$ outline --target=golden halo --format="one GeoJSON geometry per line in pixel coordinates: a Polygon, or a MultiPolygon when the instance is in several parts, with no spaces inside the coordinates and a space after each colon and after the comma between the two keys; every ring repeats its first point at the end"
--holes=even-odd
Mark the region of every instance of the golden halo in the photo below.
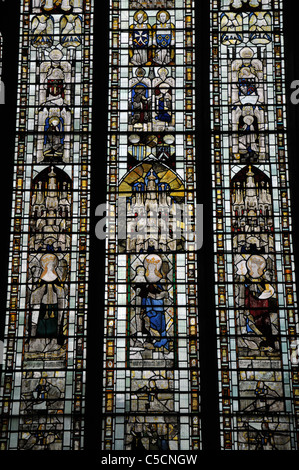
{"type": "Polygon", "coordinates": [[[160,16],[162,13],[166,14],[166,20],[167,22],[170,18],[170,15],[168,11],[164,10],[160,10],[157,14],[156,17],[159,22],[160,20],[160,16]]]}
{"type": "Polygon", "coordinates": [[[143,21],[146,21],[148,17],[147,13],[146,12],[142,10],[139,10],[135,12],[134,16],[134,20],[137,22],[138,22],[137,17],[140,14],[144,15],[143,16],[143,21]]]}

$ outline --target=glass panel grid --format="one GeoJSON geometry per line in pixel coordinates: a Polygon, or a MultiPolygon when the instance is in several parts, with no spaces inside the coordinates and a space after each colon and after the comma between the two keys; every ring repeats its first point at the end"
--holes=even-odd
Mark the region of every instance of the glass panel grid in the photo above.
{"type": "Polygon", "coordinates": [[[221,449],[246,450],[297,450],[297,407],[295,398],[298,386],[298,362],[296,358],[298,339],[298,320],[293,265],[291,209],[289,195],[285,97],[285,76],[282,1],[211,1],[211,96],[212,156],[215,244],[216,259],[215,263],[220,406],[221,416],[221,449]]]}
{"type": "Polygon", "coordinates": [[[188,209],[193,215],[195,210],[194,86],[194,6],[191,0],[130,1],[112,1],[110,12],[109,136],[108,141],[108,237],[106,247],[106,311],[103,419],[103,450],[172,450],[201,449],[197,313],[196,270],[196,254],[191,249],[194,224],[189,223],[190,239],[177,235],[176,225],[178,213],[188,201],[188,209]]]}
{"type": "Polygon", "coordinates": [[[77,450],[83,448],[84,427],[86,366],[86,316],[87,310],[86,287],[88,272],[90,173],[91,114],[92,98],[92,62],[93,2],[89,0],[23,0],[21,6],[18,94],[13,199],[3,374],[1,386],[2,405],[1,412],[1,450],[77,450]]]}

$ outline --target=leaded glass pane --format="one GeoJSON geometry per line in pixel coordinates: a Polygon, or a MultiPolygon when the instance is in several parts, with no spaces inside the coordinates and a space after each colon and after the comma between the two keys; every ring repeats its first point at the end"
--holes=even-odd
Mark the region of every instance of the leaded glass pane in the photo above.
{"type": "Polygon", "coordinates": [[[86,367],[86,283],[88,278],[89,174],[91,115],[91,105],[93,1],[87,0],[25,0],[20,2],[20,17],[19,70],[13,200],[7,309],[4,348],[5,352],[1,391],[3,396],[1,449],[60,450],[81,449],[83,445],[86,367]]]}
{"type": "Polygon", "coordinates": [[[110,12],[110,90],[108,156],[108,203],[109,219],[106,252],[106,333],[105,339],[103,449],[148,450],[200,449],[198,336],[197,327],[196,256],[194,250],[194,240],[195,188],[195,169],[194,34],[194,6],[192,0],[158,1],[121,1],[112,1],[110,12]],[[191,216],[186,227],[186,208],[191,216]]]}
{"type": "Polygon", "coordinates": [[[296,297],[291,236],[291,215],[289,201],[288,160],[285,94],[285,65],[284,58],[282,1],[211,1],[211,76],[212,168],[214,179],[214,239],[217,256],[216,273],[217,284],[216,295],[220,378],[219,383],[221,417],[221,444],[223,449],[244,450],[296,450],[296,424],[292,394],[296,394],[297,380],[297,363],[294,359],[298,337],[298,317],[296,312],[296,297]]]}

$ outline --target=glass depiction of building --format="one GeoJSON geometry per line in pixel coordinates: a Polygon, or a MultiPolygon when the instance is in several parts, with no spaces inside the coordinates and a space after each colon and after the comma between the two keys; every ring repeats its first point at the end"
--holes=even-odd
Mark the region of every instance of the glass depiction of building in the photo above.
{"type": "Polygon", "coordinates": [[[1,331],[4,347],[1,381],[1,450],[78,450],[93,449],[129,451],[298,450],[298,322],[293,235],[297,227],[291,217],[291,200],[296,198],[295,126],[298,119],[296,108],[289,103],[288,80],[296,80],[295,45],[291,35],[294,18],[282,0],[215,0],[197,3],[193,0],[113,0],[97,4],[92,0],[24,0],[3,4],[1,48],[5,94],[1,120],[9,162],[2,198],[11,202],[3,217],[10,222],[7,258],[1,273],[5,287],[1,331]],[[204,204],[204,225],[200,224],[199,202],[204,204]]]}

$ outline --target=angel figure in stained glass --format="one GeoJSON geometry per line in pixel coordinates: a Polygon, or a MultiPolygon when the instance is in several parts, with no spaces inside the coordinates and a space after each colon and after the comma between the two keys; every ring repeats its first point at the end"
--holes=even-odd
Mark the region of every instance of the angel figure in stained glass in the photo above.
{"type": "Polygon", "coordinates": [[[67,162],[69,155],[69,135],[71,119],[71,113],[69,109],[71,88],[71,66],[69,62],[63,59],[63,53],[59,48],[55,48],[50,51],[48,60],[43,61],[40,66],[40,86],[39,97],[40,109],[38,113],[38,119],[40,135],[37,140],[37,161],[48,160],[46,161],[62,159],[67,162]]]}
{"type": "Polygon", "coordinates": [[[157,14],[156,18],[157,22],[153,27],[153,39],[154,55],[153,59],[156,64],[161,65],[165,65],[172,64],[174,59],[174,54],[175,28],[173,24],[170,19],[170,15],[168,11],[164,10],[160,10],[157,14]]]}
{"type": "Polygon", "coordinates": [[[55,47],[49,54],[49,60],[44,61],[40,66],[40,81],[41,85],[40,89],[39,100],[40,105],[51,106],[61,106],[70,104],[70,94],[71,72],[71,64],[67,61],[63,60],[63,54],[61,50],[55,47]]]}
{"type": "Polygon", "coordinates": [[[80,15],[71,14],[65,15],[61,18],[60,23],[61,45],[69,50],[70,59],[73,59],[73,53],[75,49],[81,45],[82,39],[81,41],[82,27],[82,19],[80,15]]]}
{"type": "Polygon", "coordinates": [[[243,19],[241,14],[229,12],[221,14],[221,30],[222,34],[221,39],[222,43],[229,46],[232,45],[241,44],[243,40],[243,36],[242,32],[243,28],[243,19]]]}
{"type": "Polygon", "coordinates": [[[138,66],[149,65],[151,64],[150,55],[150,48],[152,40],[151,35],[151,27],[148,23],[148,15],[142,10],[138,10],[134,15],[134,23],[130,27],[129,39],[130,47],[129,51],[131,64],[138,66]]]}
{"type": "Polygon", "coordinates": [[[43,49],[51,47],[53,44],[54,24],[54,20],[52,16],[42,14],[34,17],[32,21],[31,32],[32,30],[32,38],[31,42],[34,47],[43,49]]]}
{"type": "Polygon", "coordinates": [[[235,103],[239,100],[243,104],[250,104],[255,105],[258,101],[263,102],[264,95],[263,90],[260,86],[263,78],[263,65],[261,61],[254,57],[254,51],[248,47],[241,48],[240,54],[240,59],[233,60],[232,67],[232,80],[236,85],[234,88],[233,99],[233,103],[235,103]]]}
{"type": "Polygon", "coordinates": [[[253,12],[249,17],[249,30],[251,33],[249,39],[251,43],[259,45],[267,44],[272,41],[271,34],[271,16],[269,13],[261,12],[253,12]]]}

